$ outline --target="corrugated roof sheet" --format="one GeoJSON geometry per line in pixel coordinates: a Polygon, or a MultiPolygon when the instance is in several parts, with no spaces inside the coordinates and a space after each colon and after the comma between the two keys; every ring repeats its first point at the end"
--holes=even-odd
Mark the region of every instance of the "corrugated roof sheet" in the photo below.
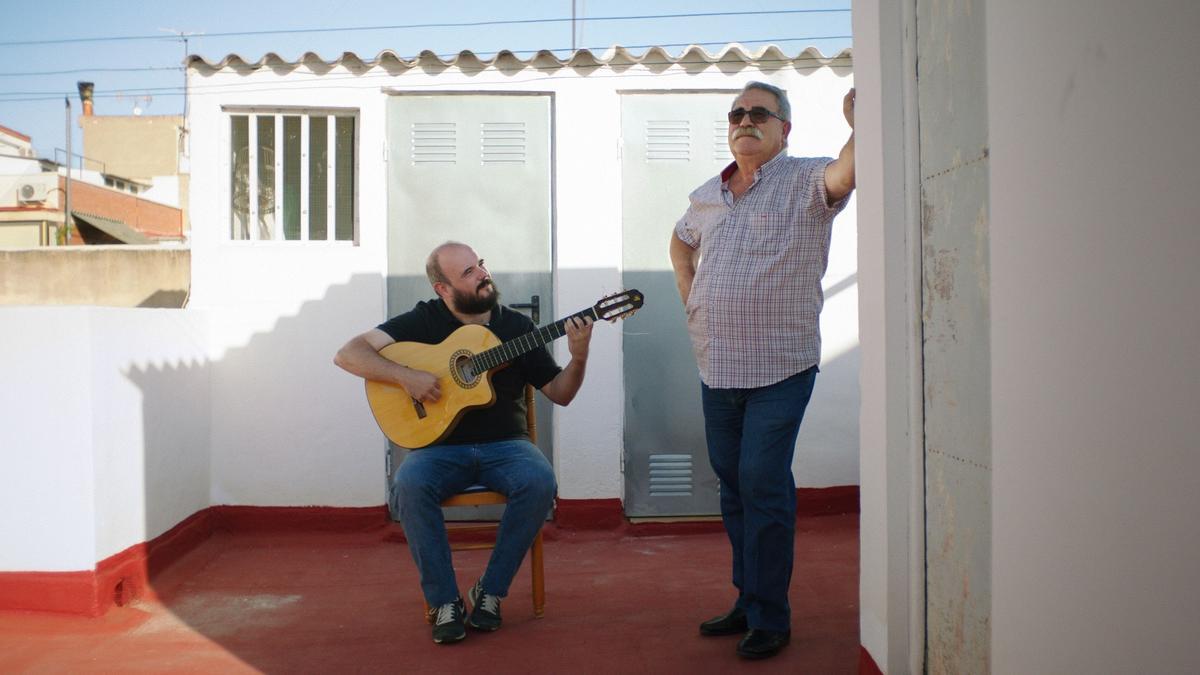
{"type": "Polygon", "coordinates": [[[842,65],[851,59],[851,49],[846,49],[829,58],[813,47],[809,47],[794,56],[789,56],[773,44],[752,51],[737,43],[730,43],[714,54],[697,45],[687,46],[675,57],[663,47],[651,47],[639,56],[625,47],[613,46],[598,55],[587,49],[574,51],[568,58],[561,58],[549,50],[540,50],[524,60],[509,50],[502,50],[486,60],[468,49],[446,58],[426,49],[413,58],[402,57],[392,50],[383,50],[367,61],[349,51],[334,59],[326,59],[314,52],[306,52],[296,59],[287,59],[273,52],[267,53],[256,61],[249,61],[237,53],[229,54],[219,61],[211,62],[198,55],[190,55],[186,61],[187,67],[209,72],[224,69],[244,71],[265,68],[288,71],[304,65],[319,71],[341,66],[353,71],[367,70],[374,67],[401,71],[416,68],[442,68],[455,67],[466,70],[483,70],[489,68],[510,71],[527,69],[550,70],[569,68],[596,68],[606,66],[619,69],[636,65],[666,67],[678,64],[696,66],[720,64],[763,65],[810,61],[813,68],[833,64],[842,65]]]}
{"type": "Polygon", "coordinates": [[[125,244],[149,244],[154,243],[151,239],[119,220],[79,211],[72,210],[72,215],[78,223],[87,224],[125,244]]]}

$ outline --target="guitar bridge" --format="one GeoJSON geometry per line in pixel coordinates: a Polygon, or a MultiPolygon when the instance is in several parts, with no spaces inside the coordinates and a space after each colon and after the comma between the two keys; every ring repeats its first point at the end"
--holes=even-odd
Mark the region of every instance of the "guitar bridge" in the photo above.
{"type": "Polygon", "coordinates": [[[414,398],[412,400],[418,419],[424,419],[427,415],[426,410],[422,402],[414,398]]]}

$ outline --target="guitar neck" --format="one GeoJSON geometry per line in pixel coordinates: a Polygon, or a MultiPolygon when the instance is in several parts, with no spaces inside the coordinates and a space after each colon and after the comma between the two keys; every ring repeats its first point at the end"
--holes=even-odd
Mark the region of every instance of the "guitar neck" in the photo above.
{"type": "Polygon", "coordinates": [[[478,373],[501,366],[524,354],[566,335],[565,323],[572,318],[589,318],[593,321],[598,321],[594,308],[588,308],[576,313],[477,354],[472,357],[473,370],[478,373]]]}

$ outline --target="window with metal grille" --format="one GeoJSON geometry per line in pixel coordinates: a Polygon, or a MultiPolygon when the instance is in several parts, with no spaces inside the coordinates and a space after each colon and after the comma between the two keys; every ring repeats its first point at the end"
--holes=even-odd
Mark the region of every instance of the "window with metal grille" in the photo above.
{"type": "Polygon", "coordinates": [[[230,113],[230,238],[234,240],[323,241],[357,241],[356,233],[357,111],[277,110],[249,110],[230,113]]]}

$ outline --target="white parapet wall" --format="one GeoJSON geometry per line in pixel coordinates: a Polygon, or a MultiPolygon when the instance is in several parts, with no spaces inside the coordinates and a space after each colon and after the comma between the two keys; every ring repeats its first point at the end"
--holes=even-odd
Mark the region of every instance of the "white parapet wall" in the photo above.
{"type": "Polygon", "coordinates": [[[6,338],[0,354],[0,418],[0,458],[5,468],[0,477],[0,571],[90,571],[98,561],[157,536],[209,505],[210,455],[210,363],[207,347],[207,313],[190,310],[134,309],[86,307],[0,307],[0,331],[6,338]]]}

